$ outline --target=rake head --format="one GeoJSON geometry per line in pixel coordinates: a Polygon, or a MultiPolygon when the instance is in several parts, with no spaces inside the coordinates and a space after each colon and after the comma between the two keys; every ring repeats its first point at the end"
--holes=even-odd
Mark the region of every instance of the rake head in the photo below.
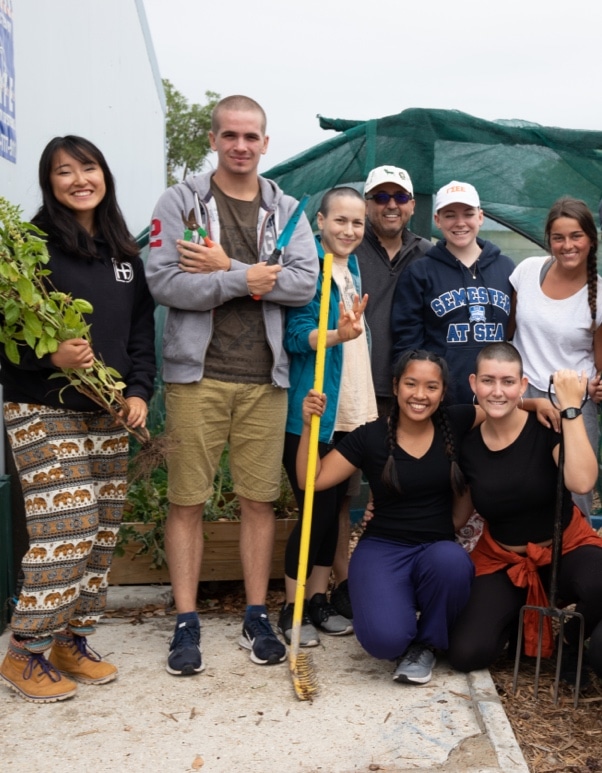
{"type": "Polygon", "coordinates": [[[298,699],[304,701],[313,701],[313,697],[318,694],[318,684],[311,655],[307,653],[299,653],[295,655],[291,653],[290,667],[294,690],[298,699]]]}
{"type": "Polygon", "coordinates": [[[574,691],[574,708],[578,705],[581,682],[581,672],[583,660],[584,638],[584,619],[582,614],[573,610],[528,605],[524,605],[521,609],[519,619],[519,625],[513,679],[513,693],[516,693],[523,637],[525,613],[529,612],[538,616],[538,642],[536,660],[534,690],[534,697],[537,701],[538,694],[542,652],[542,645],[544,637],[544,625],[551,627],[552,620],[558,620],[558,640],[553,699],[557,706],[564,641],[565,622],[570,618],[577,619],[579,623],[579,636],[577,670],[574,691]]]}

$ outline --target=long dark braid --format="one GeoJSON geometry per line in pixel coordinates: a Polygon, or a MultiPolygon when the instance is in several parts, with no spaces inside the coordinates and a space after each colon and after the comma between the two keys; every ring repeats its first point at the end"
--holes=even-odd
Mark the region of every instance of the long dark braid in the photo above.
{"type": "MultiPolygon", "coordinates": [[[[433,417],[443,436],[445,453],[450,462],[450,479],[453,492],[459,496],[466,490],[466,482],[463,474],[459,466],[453,434],[447,411],[440,405],[433,417]]],[[[394,456],[394,452],[397,444],[397,428],[399,417],[399,407],[397,399],[394,399],[387,421],[387,444],[388,454],[381,478],[384,484],[397,493],[402,494],[402,487],[398,477],[394,456]]],[[[393,374],[395,390],[406,369],[411,361],[427,361],[432,362],[440,368],[444,390],[448,382],[448,367],[444,359],[430,352],[423,350],[408,350],[395,365],[393,374]]]]}
{"type": "Polygon", "coordinates": [[[460,496],[466,491],[467,484],[465,478],[459,465],[455,441],[448,413],[445,408],[440,406],[433,416],[437,422],[444,439],[445,453],[450,462],[450,477],[452,489],[455,495],[460,496]]]}
{"type": "Polygon", "coordinates": [[[588,304],[592,321],[592,332],[596,330],[597,302],[597,261],[598,235],[593,215],[584,201],[566,196],[557,200],[552,206],[547,217],[545,227],[545,236],[548,248],[552,247],[550,237],[554,221],[561,217],[577,220],[581,229],[590,240],[591,246],[587,261],[588,304]]]}
{"type": "Polygon", "coordinates": [[[387,442],[388,454],[386,463],[383,469],[381,478],[384,484],[401,495],[402,492],[394,457],[394,452],[396,445],[396,439],[397,425],[399,417],[399,406],[396,398],[393,402],[389,416],[387,420],[387,442]]]}
{"type": "Polygon", "coordinates": [[[592,332],[595,332],[597,325],[596,326],[597,308],[597,284],[598,280],[597,267],[597,257],[596,250],[592,247],[588,256],[587,263],[588,302],[592,321],[592,332]]]}

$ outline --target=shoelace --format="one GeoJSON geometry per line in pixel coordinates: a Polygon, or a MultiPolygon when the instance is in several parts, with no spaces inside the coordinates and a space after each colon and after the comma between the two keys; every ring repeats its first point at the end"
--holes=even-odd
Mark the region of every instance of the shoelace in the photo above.
{"type": "Polygon", "coordinates": [[[329,618],[339,615],[336,609],[331,603],[327,601],[318,606],[319,614],[320,619],[322,623],[326,622],[329,618]]]}
{"type": "Polygon", "coordinates": [[[75,635],[73,638],[76,647],[81,657],[85,657],[96,662],[100,662],[102,659],[99,653],[93,650],[87,643],[87,638],[84,636],[79,636],[75,635]]]}
{"type": "Polygon", "coordinates": [[[246,621],[246,627],[251,630],[254,639],[260,636],[274,637],[275,636],[267,616],[263,614],[259,616],[246,621]]]}
{"type": "Polygon", "coordinates": [[[313,628],[313,623],[309,614],[306,603],[303,608],[302,617],[302,625],[311,625],[313,628]]]}
{"type": "Polygon", "coordinates": [[[35,666],[39,667],[43,673],[47,675],[52,681],[57,682],[61,680],[61,675],[57,669],[46,659],[42,653],[36,654],[30,654],[30,655],[23,673],[23,679],[30,679],[33,675],[35,666]]]}
{"type": "Polygon", "coordinates": [[[406,661],[413,663],[417,662],[426,650],[423,646],[414,644],[409,647],[407,651],[401,660],[406,661]]]}
{"type": "Polygon", "coordinates": [[[171,650],[181,646],[186,647],[191,646],[198,647],[197,634],[194,632],[197,631],[196,627],[189,626],[185,624],[184,625],[177,627],[172,641],[171,650]]]}

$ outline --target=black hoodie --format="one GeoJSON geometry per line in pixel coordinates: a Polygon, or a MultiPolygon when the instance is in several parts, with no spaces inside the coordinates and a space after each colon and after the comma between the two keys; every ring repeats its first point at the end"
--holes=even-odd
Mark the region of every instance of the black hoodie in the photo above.
{"type": "MultiPolygon", "coordinates": [[[[95,310],[85,317],[91,325],[90,331],[94,352],[105,364],[118,370],[126,385],[124,396],[137,396],[147,401],[152,397],[155,373],[154,304],[146,283],[143,263],[139,257],[120,263],[112,260],[106,244],[98,238],[96,242],[99,258],[88,259],[66,254],[51,241],[48,241],[50,280],[56,289],[89,301],[95,310]]],[[[20,349],[21,361],[18,366],[10,362],[0,346],[0,381],[4,387],[4,401],[33,403],[79,411],[100,411],[100,407],[71,386],[59,393],[69,382],[62,378],[49,380],[50,375],[57,372],[48,355],[38,359],[32,349],[24,345],[20,349]]]]}
{"type": "Polygon", "coordinates": [[[467,377],[474,372],[476,355],[488,343],[505,340],[511,302],[512,288],[509,278],[515,266],[510,258],[501,254],[499,248],[490,242],[476,239],[482,251],[475,265],[469,270],[448,251],[444,241],[439,241],[421,260],[413,262],[399,277],[394,296],[391,315],[391,326],[393,338],[393,363],[408,349],[424,349],[445,357],[451,373],[447,399],[451,403],[470,403],[473,396],[467,377]]]}

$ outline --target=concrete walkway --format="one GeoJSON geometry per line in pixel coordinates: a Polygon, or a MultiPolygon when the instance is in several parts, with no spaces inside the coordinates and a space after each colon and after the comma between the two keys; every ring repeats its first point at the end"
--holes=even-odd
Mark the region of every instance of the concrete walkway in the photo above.
{"type": "MultiPolygon", "coordinates": [[[[453,672],[445,662],[438,663],[431,683],[420,688],[392,682],[393,664],[376,660],[365,654],[353,636],[335,638],[322,636],[323,644],[312,652],[321,692],[312,703],[296,700],[287,664],[265,668],[252,664],[246,651],[238,647],[241,619],[226,615],[203,615],[202,648],[207,671],[195,677],[179,678],[168,675],[163,666],[175,618],[152,615],[137,625],[138,616],[105,618],[91,644],[121,670],[117,681],[100,687],[80,685],[75,698],[61,703],[34,706],[0,684],[1,770],[92,771],[96,773],[124,773],[146,771],[173,773],[201,770],[205,773],[265,773],[274,771],[344,773],[355,771],[448,771],[456,773],[529,773],[487,670],[466,675],[453,672]]],[[[164,587],[110,587],[108,606],[132,608],[166,599],[164,587]]],[[[5,654],[9,633],[0,636],[0,653],[5,654]]]]}

